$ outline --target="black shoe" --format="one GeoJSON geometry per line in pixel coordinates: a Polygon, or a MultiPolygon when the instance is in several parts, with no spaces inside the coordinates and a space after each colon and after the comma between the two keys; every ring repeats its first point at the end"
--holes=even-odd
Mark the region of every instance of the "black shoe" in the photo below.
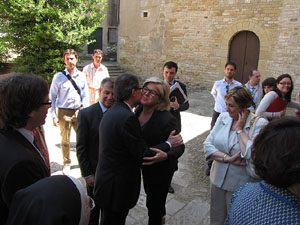
{"type": "Polygon", "coordinates": [[[176,193],[175,192],[171,185],[170,186],[168,192],[174,194],[172,193],[176,193]]]}

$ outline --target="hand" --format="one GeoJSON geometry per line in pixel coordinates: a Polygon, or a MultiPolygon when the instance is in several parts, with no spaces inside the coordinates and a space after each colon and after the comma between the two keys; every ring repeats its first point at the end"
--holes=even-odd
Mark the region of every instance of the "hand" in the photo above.
{"type": "Polygon", "coordinates": [[[237,153],[232,156],[227,157],[225,158],[225,162],[235,164],[233,165],[241,166],[245,166],[247,165],[245,161],[244,162],[240,155],[240,152],[237,153]]]}
{"type": "Polygon", "coordinates": [[[246,122],[248,115],[248,111],[249,113],[248,109],[245,109],[241,111],[238,115],[239,117],[236,125],[236,129],[238,130],[242,130],[246,122]]]}
{"type": "Polygon", "coordinates": [[[53,122],[53,125],[56,127],[58,127],[59,122],[58,119],[54,118],[52,118],[53,122]]]}
{"type": "Polygon", "coordinates": [[[179,104],[175,95],[174,98],[175,101],[171,102],[173,101],[170,102],[170,107],[175,109],[179,108],[179,104]]]}
{"type": "Polygon", "coordinates": [[[85,179],[87,185],[91,187],[94,187],[95,180],[95,176],[93,175],[85,179]]]}
{"type": "Polygon", "coordinates": [[[143,165],[150,165],[166,160],[168,157],[167,153],[164,152],[156,148],[151,148],[149,149],[155,152],[156,152],[155,156],[151,157],[144,157],[143,159],[148,162],[143,162],[142,166],[143,165]]]}
{"type": "Polygon", "coordinates": [[[286,109],[285,109],[281,111],[280,112],[280,117],[283,117],[285,115],[286,111],[286,109]]]}
{"type": "Polygon", "coordinates": [[[168,138],[168,141],[171,143],[172,147],[176,147],[183,144],[183,140],[181,135],[180,134],[176,135],[175,134],[176,130],[173,130],[170,134],[168,138]]]}

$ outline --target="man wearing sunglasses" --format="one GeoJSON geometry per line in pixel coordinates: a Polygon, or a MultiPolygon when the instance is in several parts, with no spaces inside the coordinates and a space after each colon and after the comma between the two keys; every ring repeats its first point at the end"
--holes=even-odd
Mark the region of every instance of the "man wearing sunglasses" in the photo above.
{"type": "Polygon", "coordinates": [[[1,78],[0,83],[0,173],[0,209],[1,213],[0,220],[0,224],[5,224],[8,214],[9,207],[15,192],[28,186],[43,178],[50,176],[50,170],[47,164],[41,148],[37,142],[36,138],[33,131],[38,127],[44,124],[48,110],[51,104],[48,95],[48,85],[46,81],[39,77],[26,74],[11,74],[1,78]]]}

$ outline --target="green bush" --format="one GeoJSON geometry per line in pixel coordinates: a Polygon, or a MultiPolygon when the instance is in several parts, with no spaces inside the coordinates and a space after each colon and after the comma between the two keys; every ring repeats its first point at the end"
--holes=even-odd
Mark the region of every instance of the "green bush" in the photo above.
{"type": "Polygon", "coordinates": [[[2,37],[4,42],[8,44],[9,48],[19,55],[15,60],[18,66],[16,70],[30,73],[42,76],[50,82],[54,74],[64,68],[62,57],[64,50],[71,47],[80,53],[80,47],[87,43],[88,38],[95,29],[98,28],[105,17],[104,11],[107,5],[106,0],[0,0],[0,24],[2,24],[2,33],[7,34],[2,37]]]}

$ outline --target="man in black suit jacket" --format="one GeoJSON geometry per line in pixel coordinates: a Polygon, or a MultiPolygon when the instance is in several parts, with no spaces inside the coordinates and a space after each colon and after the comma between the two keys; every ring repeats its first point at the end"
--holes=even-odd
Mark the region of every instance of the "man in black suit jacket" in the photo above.
{"type": "MultiPolygon", "coordinates": [[[[179,84],[181,88],[187,97],[186,85],[183,83],[177,80],[175,80],[176,72],[177,74],[178,67],[176,63],[172,61],[171,61],[164,63],[163,72],[165,81],[169,83],[170,87],[174,85],[175,83],[179,83],[179,84]]],[[[187,101],[183,103],[180,104],[178,101],[178,96],[173,97],[175,98],[170,98],[170,103],[171,109],[170,111],[174,116],[177,120],[178,124],[178,130],[180,133],[181,129],[181,119],[180,112],[183,111],[187,110],[189,107],[189,102],[187,101]]],[[[170,96],[172,96],[172,93],[170,93],[170,96]]]]}
{"type": "MultiPolygon", "coordinates": [[[[142,164],[144,155],[151,152],[157,153],[148,160],[155,163],[166,159],[167,155],[166,153],[156,148],[150,150],[142,137],[140,125],[138,119],[134,114],[132,110],[140,101],[141,95],[141,89],[138,79],[133,75],[127,74],[123,74],[116,79],[114,87],[114,94],[117,102],[113,105],[103,117],[100,124],[99,131],[99,162],[96,170],[95,185],[94,193],[96,202],[100,205],[101,211],[101,224],[106,225],[125,224],[127,214],[131,208],[135,206],[139,196],[141,180],[141,173],[140,168],[142,164]]],[[[167,140],[171,142],[171,145],[175,146],[182,144],[182,140],[174,142],[173,131],[167,140]]],[[[170,148],[169,143],[163,143],[156,147],[168,151],[170,148]]]]}
{"type": "MultiPolygon", "coordinates": [[[[165,63],[163,68],[164,80],[169,83],[170,87],[174,85],[176,83],[178,83],[185,94],[187,97],[186,85],[183,83],[177,80],[175,80],[176,72],[177,74],[178,67],[176,63],[172,61],[170,61],[165,63]]],[[[178,99],[179,97],[175,95],[176,96],[172,97],[171,96],[173,96],[171,92],[170,94],[170,104],[171,109],[170,111],[172,114],[177,120],[178,126],[178,132],[181,132],[181,117],[180,112],[183,111],[187,110],[189,107],[189,101],[184,102],[180,104],[179,105],[178,99]]],[[[169,193],[173,193],[175,192],[172,186],[170,186],[169,191],[169,193]]]]}
{"type": "Polygon", "coordinates": [[[45,80],[36,76],[24,74],[14,74],[5,76],[0,81],[0,168],[0,224],[5,224],[8,215],[9,209],[14,193],[19,190],[28,186],[45,177],[50,176],[50,168],[47,167],[45,160],[39,147],[36,143],[33,132],[35,128],[44,124],[48,110],[51,105],[48,95],[48,85],[45,80]]]}
{"type": "MultiPolygon", "coordinates": [[[[84,177],[86,182],[87,190],[88,195],[93,198],[93,191],[95,179],[95,174],[98,161],[99,141],[99,125],[103,115],[112,105],[114,101],[113,90],[113,80],[110,78],[106,78],[102,80],[99,92],[99,102],[92,105],[79,111],[77,122],[77,130],[76,134],[77,142],[76,147],[78,160],[81,171],[82,177],[84,177]]],[[[95,207],[91,212],[91,215],[89,225],[99,225],[99,217],[100,209],[97,203],[95,207]]]]}

